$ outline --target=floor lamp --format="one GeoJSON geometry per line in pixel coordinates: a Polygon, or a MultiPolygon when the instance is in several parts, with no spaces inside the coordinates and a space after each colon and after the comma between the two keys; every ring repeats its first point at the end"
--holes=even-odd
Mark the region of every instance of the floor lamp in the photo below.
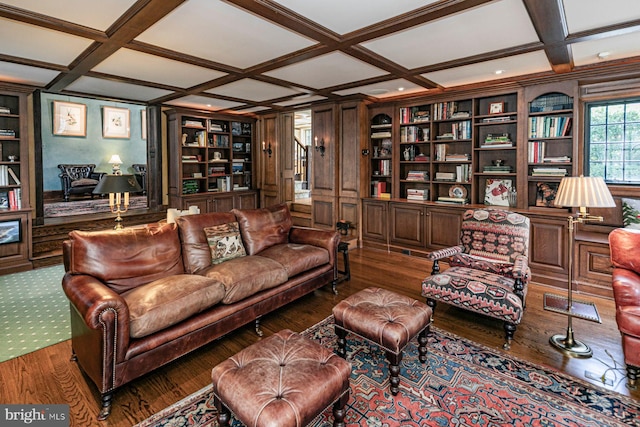
{"type": "Polygon", "coordinates": [[[117,214],[115,221],[116,223],[114,229],[118,230],[123,229],[121,214],[128,210],[129,202],[129,193],[143,191],[134,175],[116,174],[104,176],[93,191],[94,194],[109,194],[109,205],[111,213],[117,214]]]}
{"type": "Polygon", "coordinates": [[[564,177],[559,186],[554,202],[555,206],[568,207],[579,207],[579,212],[568,217],[568,231],[569,235],[568,244],[568,288],[566,300],[561,297],[545,294],[544,308],[568,315],[568,327],[565,335],[559,334],[553,335],[550,339],[550,344],[573,357],[581,357],[586,358],[592,356],[592,349],[586,344],[573,338],[572,318],[576,317],[593,321],[600,322],[600,318],[593,303],[574,300],[572,295],[573,267],[574,231],[578,223],[602,222],[604,217],[587,214],[587,208],[592,207],[604,208],[615,207],[615,203],[604,180],[600,177],[580,177],[564,177]]]}

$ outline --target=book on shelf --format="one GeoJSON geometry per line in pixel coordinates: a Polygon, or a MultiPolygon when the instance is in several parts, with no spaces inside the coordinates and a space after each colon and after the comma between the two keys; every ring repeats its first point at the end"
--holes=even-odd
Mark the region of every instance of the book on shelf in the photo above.
{"type": "Polygon", "coordinates": [[[436,144],[435,147],[435,151],[436,161],[444,161],[448,150],[448,148],[447,144],[436,144]]]}
{"type": "Polygon", "coordinates": [[[448,162],[462,161],[466,161],[470,160],[470,155],[465,153],[462,154],[456,153],[445,154],[445,158],[444,160],[448,162]]]}
{"type": "Polygon", "coordinates": [[[456,166],[456,182],[469,182],[471,177],[469,164],[462,164],[456,166]]]}
{"type": "Polygon", "coordinates": [[[456,179],[456,175],[458,175],[454,172],[436,172],[435,179],[437,181],[455,181],[456,179]]]}
{"type": "Polygon", "coordinates": [[[406,196],[407,200],[418,200],[422,201],[430,199],[429,198],[429,190],[427,189],[422,189],[408,188],[406,191],[407,195],[406,196]]]}
{"type": "Polygon", "coordinates": [[[20,209],[22,208],[21,199],[21,189],[17,188],[9,191],[8,196],[9,209],[20,209]]]}
{"type": "Polygon", "coordinates": [[[463,205],[468,203],[468,199],[466,198],[454,197],[442,196],[437,198],[436,202],[442,203],[453,204],[461,204],[463,205]]]}
{"type": "Polygon", "coordinates": [[[571,157],[567,156],[558,156],[554,157],[544,157],[543,160],[544,163],[570,163],[571,161],[571,157]]]}
{"type": "Polygon", "coordinates": [[[507,148],[513,146],[513,142],[512,142],[508,133],[503,133],[501,134],[487,134],[481,146],[484,148],[507,148]]]}
{"type": "Polygon", "coordinates": [[[511,173],[513,170],[512,166],[508,165],[503,165],[499,166],[493,165],[487,165],[483,166],[483,173],[511,173]]]}
{"type": "Polygon", "coordinates": [[[0,129],[0,139],[12,139],[16,137],[15,130],[9,129],[0,129]]]}
{"type": "Polygon", "coordinates": [[[567,175],[567,170],[564,168],[541,167],[537,168],[533,168],[531,176],[553,176],[562,177],[567,175]]]}
{"type": "Polygon", "coordinates": [[[572,117],[564,116],[535,116],[529,118],[529,138],[549,138],[570,136],[572,123],[572,117]]]}
{"type": "Polygon", "coordinates": [[[13,180],[15,185],[20,185],[21,183],[21,182],[17,175],[11,168],[12,167],[7,167],[7,170],[9,175],[13,180]]]}
{"type": "Polygon", "coordinates": [[[421,153],[419,154],[417,154],[414,159],[415,162],[428,162],[430,158],[426,155],[421,153]]]}
{"type": "Polygon", "coordinates": [[[204,128],[203,122],[202,122],[199,120],[194,120],[184,119],[182,125],[185,127],[200,128],[204,128]]]}
{"type": "Polygon", "coordinates": [[[378,132],[373,132],[371,135],[372,138],[391,138],[392,135],[390,131],[376,131],[378,132]]]}
{"type": "Polygon", "coordinates": [[[407,175],[406,180],[411,181],[428,181],[429,179],[429,172],[427,171],[420,171],[412,170],[407,173],[407,175]]]}
{"type": "Polygon", "coordinates": [[[10,107],[0,106],[0,114],[10,114],[11,112],[10,107]]]}
{"type": "Polygon", "coordinates": [[[499,117],[491,117],[483,118],[482,121],[484,123],[494,123],[505,122],[509,121],[516,120],[516,118],[511,116],[501,116],[499,117]]]}

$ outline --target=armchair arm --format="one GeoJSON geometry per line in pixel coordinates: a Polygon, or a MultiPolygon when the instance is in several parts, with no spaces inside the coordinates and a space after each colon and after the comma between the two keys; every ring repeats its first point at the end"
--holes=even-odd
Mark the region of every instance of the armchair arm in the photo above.
{"type": "Polygon", "coordinates": [[[640,307],[640,275],[631,270],[617,267],[613,269],[612,278],[612,284],[615,302],[617,307],[640,307]]]}
{"type": "MultiPolygon", "coordinates": [[[[114,364],[124,360],[126,351],[129,345],[130,338],[129,331],[129,312],[127,304],[122,297],[96,278],[88,275],[73,275],[68,273],[63,277],[62,284],[63,289],[70,302],[75,308],[84,321],[87,328],[100,332],[96,337],[100,337],[102,343],[95,343],[101,346],[104,345],[103,354],[114,355],[114,364]]],[[[105,364],[111,363],[104,360],[105,364]]]]}
{"type": "Polygon", "coordinates": [[[528,278],[530,271],[528,265],[528,257],[524,255],[519,255],[515,258],[512,272],[512,276],[516,279],[520,279],[526,282],[528,278]]]}
{"type": "Polygon", "coordinates": [[[457,246],[441,249],[431,252],[427,256],[427,258],[433,261],[441,260],[441,259],[450,257],[463,252],[464,248],[461,244],[457,246]]]}
{"type": "Polygon", "coordinates": [[[106,175],[108,174],[104,172],[93,172],[89,175],[91,179],[95,179],[99,181],[106,175]]]}

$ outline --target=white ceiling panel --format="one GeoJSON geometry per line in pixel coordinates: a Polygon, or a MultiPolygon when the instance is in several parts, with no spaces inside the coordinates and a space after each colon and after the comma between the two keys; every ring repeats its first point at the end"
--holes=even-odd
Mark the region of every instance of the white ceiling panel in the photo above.
{"type": "Polygon", "coordinates": [[[348,89],[334,92],[338,95],[343,96],[359,93],[376,97],[381,98],[404,95],[426,91],[423,87],[414,84],[404,79],[396,79],[383,82],[348,89]]]}
{"type": "Polygon", "coordinates": [[[3,0],[2,3],[59,19],[79,24],[91,28],[103,31],[110,27],[112,23],[128,10],[135,2],[135,0],[57,0],[53,1],[47,0],[3,0]]]}
{"type": "Polygon", "coordinates": [[[538,41],[538,37],[521,0],[502,0],[459,14],[364,43],[363,46],[409,69],[430,65],[538,41]]]}
{"type": "Polygon", "coordinates": [[[265,75],[318,89],[379,76],[387,74],[385,71],[342,53],[343,52],[336,52],[327,54],[305,61],[264,73],[265,75]]]}
{"type": "Polygon", "coordinates": [[[306,17],[339,34],[345,34],[430,4],[437,2],[439,0],[406,0],[400,1],[378,0],[352,0],[346,1],[340,0],[304,1],[296,0],[276,0],[276,2],[301,15],[306,17]]]}
{"type": "Polygon", "coordinates": [[[563,0],[567,24],[570,34],[577,32],[634,20],[640,19],[640,2],[636,0],[563,0]]]}
{"type": "Polygon", "coordinates": [[[83,76],[67,87],[68,90],[90,94],[99,95],[112,98],[117,98],[134,100],[139,101],[148,101],[163,96],[167,95],[172,92],[164,90],[143,86],[90,77],[83,76]]]}
{"type": "Polygon", "coordinates": [[[142,80],[183,88],[187,88],[227,75],[225,73],[148,54],[128,49],[120,49],[93,69],[93,71],[142,80]]]}
{"type": "Polygon", "coordinates": [[[40,86],[44,86],[59,74],[57,71],[5,62],[0,62],[0,81],[3,81],[20,84],[40,86]]]}
{"type": "Polygon", "coordinates": [[[91,40],[31,25],[9,20],[4,18],[0,18],[0,53],[29,59],[42,61],[60,65],[68,65],[91,44],[91,40]]]}
{"type": "Polygon", "coordinates": [[[471,65],[448,69],[443,70],[431,73],[423,74],[424,77],[446,87],[477,83],[479,82],[495,80],[548,71],[551,69],[544,51],[538,51],[496,60],[482,62],[471,65]],[[503,71],[499,74],[495,74],[499,70],[503,71]]]}
{"type": "Polygon", "coordinates": [[[217,0],[189,0],[139,36],[136,40],[217,62],[228,64],[235,67],[246,68],[315,44],[310,40],[260,18],[217,0]]]}
{"type": "Polygon", "coordinates": [[[188,108],[207,110],[211,111],[215,111],[227,108],[233,108],[242,105],[241,103],[217,99],[194,95],[190,95],[167,102],[167,104],[188,108]]]}
{"type": "Polygon", "coordinates": [[[590,64],[633,56],[640,56],[640,32],[636,32],[629,34],[572,44],[571,46],[576,67],[577,66],[590,64]],[[598,55],[605,52],[609,55],[601,60],[598,55]]]}
{"type": "Polygon", "coordinates": [[[295,90],[252,79],[244,79],[234,82],[205,91],[205,92],[214,94],[255,101],[260,101],[290,96],[301,92],[295,90]]]}
{"type": "Polygon", "coordinates": [[[284,101],[275,103],[275,105],[283,107],[296,105],[301,104],[306,104],[311,102],[324,100],[328,98],[321,96],[317,95],[311,96],[306,95],[302,96],[296,97],[288,101],[284,101]]]}
{"type": "Polygon", "coordinates": [[[238,109],[237,112],[240,113],[256,113],[262,111],[268,110],[271,108],[267,107],[253,107],[249,108],[243,109],[238,109]]]}

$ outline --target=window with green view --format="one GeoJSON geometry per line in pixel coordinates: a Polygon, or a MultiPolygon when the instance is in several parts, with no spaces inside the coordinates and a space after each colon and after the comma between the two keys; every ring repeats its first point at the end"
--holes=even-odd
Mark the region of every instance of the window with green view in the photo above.
{"type": "Polygon", "coordinates": [[[588,157],[586,167],[589,176],[601,176],[607,183],[616,184],[640,184],[640,100],[627,100],[623,101],[587,104],[586,127],[585,138],[587,143],[586,148],[588,157]]]}

